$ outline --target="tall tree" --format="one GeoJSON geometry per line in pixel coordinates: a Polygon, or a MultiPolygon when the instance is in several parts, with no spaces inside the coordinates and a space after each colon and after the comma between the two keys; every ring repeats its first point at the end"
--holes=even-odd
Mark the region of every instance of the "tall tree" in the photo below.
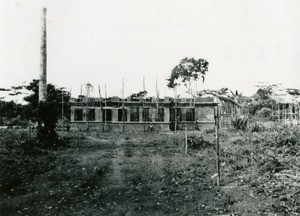
{"type": "Polygon", "coordinates": [[[204,82],[206,73],[208,72],[208,68],[209,64],[207,60],[203,59],[199,59],[189,58],[186,57],[180,61],[180,63],[173,68],[170,76],[167,80],[168,82],[167,86],[170,88],[174,88],[183,84],[187,89],[187,93],[193,94],[192,91],[192,81],[196,81],[200,78],[202,78],[203,83],[204,82]]]}
{"type": "MultiPolygon", "coordinates": [[[[64,115],[68,120],[70,117],[70,106],[69,102],[70,98],[70,93],[64,90],[64,88],[58,88],[52,84],[48,84],[47,87],[47,102],[49,103],[53,103],[55,106],[55,118],[57,119],[61,118],[62,108],[64,109],[64,115]],[[63,95],[63,108],[62,106],[62,94],[63,95]]],[[[38,102],[39,88],[39,80],[34,79],[29,85],[25,86],[26,89],[32,92],[33,93],[28,96],[24,97],[24,100],[29,103],[26,106],[26,115],[27,119],[37,122],[38,107],[39,101],[38,102]]]]}
{"type": "Polygon", "coordinates": [[[52,147],[55,142],[57,135],[55,130],[57,121],[61,117],[62,109],[63,108],[65,109],[64,114],[68,117],[70,111],[69,106],[70,93],[65,91],[64,92],[64,88],[56,88],[54,85],[50,84],[47,85],[47,100],[39,103],[38,99],[39,91],[39,80],[33,80],[26,88],[34,93],[24,98],[28,103],[26,110],[27,117],[33,121],[38,122],[37,138],[39,142],[43,143],[47,147],[52,147]],[[64,107],[62,107],[62,101],[64,107]]]}

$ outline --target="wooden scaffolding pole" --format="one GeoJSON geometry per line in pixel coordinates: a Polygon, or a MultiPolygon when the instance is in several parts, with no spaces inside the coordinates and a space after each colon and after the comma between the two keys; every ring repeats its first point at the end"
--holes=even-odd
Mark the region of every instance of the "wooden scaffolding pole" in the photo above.
{"type": "Polygon", "coordinates": [[[108,131],[107,130],[107,126],[106,123],[107,125],[106,121],[107,109],[107,95],[106,82],[105,85],[105,107],[104,111],[105,109],[104,118],[104,132],[108,131]]]}
{"type": "Polygon", "coordinates": [[[61,116],[62,124],[62,129],[64,132],[64,101],[63,90],[62,92],[62,118],[61,116]]]}
{"type": "Polygon", "coordinates": [[[284,124],[287,124],[287,117],[286,104],[284,104],[284,124]]]}
{"type": "Polygon", "coordinates": [[[280,122],[280,103],[278,103],[278,114],[277,112],[278,118],[278,122],[280,122]]]}
{"type": "MultiPolygon", "coordinates": [[[[143,127],[144,133],[146,131],[145,122],[146,115],[145,110],[145,99],[143,95],[143,105],[142,110],[143,108],[142,113],[143,123],[143,127]]],[[[145,77],[143,74],[143,90],[145,93],[145,77]]]]}
{"type": "Polygon", "coordinates": [[[219,107],[218,104],[214,110],[215,112],[215,130],[216,146],[216,156],[217,156],[216,160],[217,164],[216,162],[217,168],[217,186],[220,186],[220,154],[219,137],[219,107]]]}
{"type": "Polygon", "coordinates": [[[122,84],[122,122],[123,134],[125,131],[124,116],[124,79],[123,77],[122,84]]]}
{"type": "Polygon", "coordinates": [[[175,125],[174,123],[175,127],[175,134],[177,130],[177,88],[175,85],[174,90],[174,98],[175,102],[174,100],[175,103],[174,108],[175,106],[174,110],[175,120],[175,125]]]}
{"type": "Polygon", "coordinates": [[[300,124],[300,104],[298,103],[297,107],[298,105],[298,124],[300,124]]]}
{"type": "Polygon", "coordinates": [[[101,117],[100,121],[102,124],[102,131],[104,132],[103,120],[102,115],[103,117],[103,109],[102,102],[101,89],[99,83],[98,86],[98,90],[99,94],[100,104],[99,103],[101,112],[101,116],[100,119],[101,117]]]}

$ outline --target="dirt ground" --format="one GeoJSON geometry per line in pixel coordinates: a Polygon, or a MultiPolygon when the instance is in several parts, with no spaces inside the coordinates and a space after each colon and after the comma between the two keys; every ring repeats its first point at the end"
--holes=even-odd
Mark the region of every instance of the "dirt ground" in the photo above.
{"type": "MultiPolygon", "coordinates": [[[[235,168],[236,172],[228,165],[228,161],[222,159],[222,172],[221,187],[216,187],[216,179],[211,177],[216,173],[216,165],[213,134],[207,134],[203,136],[205,140],[200,147],[188,150],[188,155],[185,155],[183,145],[184,135],[182,131],[180,134],[169,133],[163,134],[141,133],[127,134],[112,134],[88,135],[84,137],[72,137],[68,146],[54,151],[40,152],[24,160],[24,155],[20,156],[22,160],[5,159],[1,153],[1,168],[2,174],[8,171],[16,161],[22,161],[18,169],[11,170],[17,174],[16,182],[9,182],[5,180],[5,176],[1,178],[1,215],[229,215],[280,215],[265,210],[273,203],[262,195],[258,195],[255,185],[251,185],[251,175],[252,169],[235,168]]],[[[189,133],[189,137],[200,135],[189,133]]],[[[225,143],[226,137],[221,142],[225,143]]],[[[231,149],[228,144],[227,148],[231,149]]]]}

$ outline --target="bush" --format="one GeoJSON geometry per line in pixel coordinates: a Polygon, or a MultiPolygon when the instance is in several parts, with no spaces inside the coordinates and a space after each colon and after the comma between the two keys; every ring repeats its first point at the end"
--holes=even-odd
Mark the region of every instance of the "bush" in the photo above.
{"type": "Polygon", "coordinates": [[[280,127],[277,134],[275,135],[274,139],[274,143],[276,147],[280,147],[288,145],[288,146],[292,146],[299,145],[300,135],[299,127],[293,126],[291,127],[280,127]]]}
{"type": "Polygon", "coordinates": [[[251,125],[250,131],[253,132],[260,132],[265,131],[265,127],[263,125],[256,122],[255,123],[251,125]]]}
{"type": "Polygon", "coordinates": [[[197,137],[193,136],[189,136],[187,141],[189,148],[194,149],[199,149],[208,147],[213,146],[213,144],[205,140],[203,136],[197,137]]]}
{"type": "Polygon", "coordinates": [[[231,120],[231,123],[234,129],[244,131],[248,128],[249,118],[246,116],[238,116],[231,120]]]}
{"type": "Polygon", "coordinates": [[[272,115],[272,110],[269,108],[264,107],[257,112],[258,117],[266,118],[270,118],[272,115]]]}

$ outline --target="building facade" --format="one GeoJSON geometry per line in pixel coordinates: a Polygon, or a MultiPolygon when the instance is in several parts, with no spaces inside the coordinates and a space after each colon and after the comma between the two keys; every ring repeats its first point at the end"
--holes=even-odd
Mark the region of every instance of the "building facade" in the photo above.
{"type": "Polygon", "coordinates": [[[153,98],[148,99],[132,100],[128,99],[122,100],[116,97],[114,98],[103,99],[99,98],[87,98],[84,97],[71,100],[71,116],[70,129],[73,130],[88,131],[111,132],[147,131],[151,130],[156,131],[168,131],[181,130],[186,127],[190,130],[202,130],[214,128],[214,108],[219,104],[213,101],[207,102],[202,102],[198,100],[186,99],[178,99],[175,101],[171,98],[167,98],[157,100],[153,98]]]}

